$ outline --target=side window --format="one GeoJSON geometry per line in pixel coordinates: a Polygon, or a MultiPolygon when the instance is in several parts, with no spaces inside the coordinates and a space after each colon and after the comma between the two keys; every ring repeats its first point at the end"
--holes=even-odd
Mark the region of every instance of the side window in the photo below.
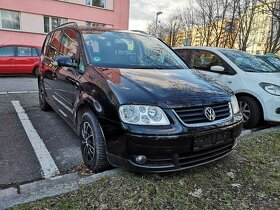
{"type": "Polygon", "coordinates": [[[59,54],[62,55],[67,56],[71,56],[75,58],[78,52],[78,47],[77,35],[73,30],[69,29],[65,29],[63,34],[62,37],[60,49],[59,54]]]}
{"type": "Polygon", "coordinates": [[[209,69],[213,66],[223,66],[224,68],[223,62],[218,56],[213,53],[207,51],[201,50],[193,50],[192,56],[190,61],[190,65],[194,68],[196,69],[207,70],[211,70],[209,69]]]}
{"type": "Polygon", "coordinates": [[[180,50],[176,50],[176,54],[177,52],[185,62],[190,65],[191,63],[190,64],[191,58],[191,50],[187,49],[178,49],[180,50]]]}
{"type": "Polygon", "coordinates": [[[30,57],[32,55],[31,48],[29,47],[17,47],[17,56],[21,57],[28,56],[30,57]]]}
{"type": "Polygon", "coordinates": [[[50,40],[47,46],[46,53],[45,55],[52,60],[56,59],[55,58],[58,54],[60,43],[60,38],[61,30],[57,30],[55,31],[54,31],[50,40]]]}
{"type": "Polygon", "coordinates": [[[39,53],[36,48],[32,48],[32,56],[39,56],[39,53]]]}
{"type": "Polygon", "coordinates": [[[14,56],[14,51],[15,51],[13,46],[9,46],[5,47],[0,47],[0,57],[9,56],[14,56]]]}

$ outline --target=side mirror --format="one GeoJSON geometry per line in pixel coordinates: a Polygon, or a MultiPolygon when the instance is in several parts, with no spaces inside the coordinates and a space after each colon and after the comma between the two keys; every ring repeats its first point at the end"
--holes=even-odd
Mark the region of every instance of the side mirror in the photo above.
{"type": "Polygon", "coordinates": [[[77,68],[78,66],[78,64],[74,63],[72,57],[70,56],[58,56],[55,60],[54,65],[57,65],[59,67],[70,67],[77,68]]]}
{"type": "Polygon", "coordinates": [[[216,72],[222,72],[226,69],[224,67],[220,66],[212,66],[210,69],[211,71],[216,72]]]}

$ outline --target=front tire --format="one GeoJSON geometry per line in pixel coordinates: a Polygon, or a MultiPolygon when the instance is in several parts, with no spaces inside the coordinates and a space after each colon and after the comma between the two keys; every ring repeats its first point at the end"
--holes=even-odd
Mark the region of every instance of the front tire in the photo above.
{"type": "Polygon", "coordinates": [[[101,128],[97,119],[93,113],[89,111],[84,113],[81,119],[80,128],[80,133],[82,141],[81,147],[83,159],[86,166],[90,168],[92,171],[97,172],[103,171],[108,168],[109,164],[107,160],[105,141],[101,128]]]}
{"type": "Polygon", "coordinates": [[[261,121],[261,117],[262,111],[261,113],[261,108],[256,100],[251,97],[247,96],[239,96],[238,99],[240,109],[243,116],[244,125],[244,128],[253,128],[257,126],[260,122],[261,121]]]}

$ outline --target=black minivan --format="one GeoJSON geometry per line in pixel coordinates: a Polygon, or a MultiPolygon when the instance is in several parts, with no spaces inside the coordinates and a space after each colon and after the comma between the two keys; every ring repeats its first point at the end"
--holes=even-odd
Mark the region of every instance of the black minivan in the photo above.
{"type": "Polygon", "coordinates": [[[38,79],[40,106],[43,111],[54,109],[77,133],[81,139],[81,149],[85,164],[94,171],[102,171],[111,165],[139,172],[166,172],[180,170],[208,163],[223,157],[230,153],[236,145],[236,139],[240,134],[242,126],[242,118],[236,98],[231,91],[213,80],[189,68],[171,49],[158,39],[144,33],[129,31],[121,31],[78,26],[73,23],[68,23],[50,32],[47,36],[43,46],[38,79]]]}

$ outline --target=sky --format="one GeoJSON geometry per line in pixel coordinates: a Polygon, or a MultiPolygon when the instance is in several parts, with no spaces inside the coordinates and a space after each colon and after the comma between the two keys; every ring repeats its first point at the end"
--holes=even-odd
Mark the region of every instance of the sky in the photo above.
{"type": "Polygon", "coordinates": [[[168,17],[176,8],[181,7],[186,4],[187,0],[130,0],[130,12],[129,29],[132,30],[141,30],[146,31],[147,27],[148,24],[153,21],[156,17],[156,13],[160,11],[164,13],[163,14],[159,16],[159,21],[164,19],[168,17]]]}

